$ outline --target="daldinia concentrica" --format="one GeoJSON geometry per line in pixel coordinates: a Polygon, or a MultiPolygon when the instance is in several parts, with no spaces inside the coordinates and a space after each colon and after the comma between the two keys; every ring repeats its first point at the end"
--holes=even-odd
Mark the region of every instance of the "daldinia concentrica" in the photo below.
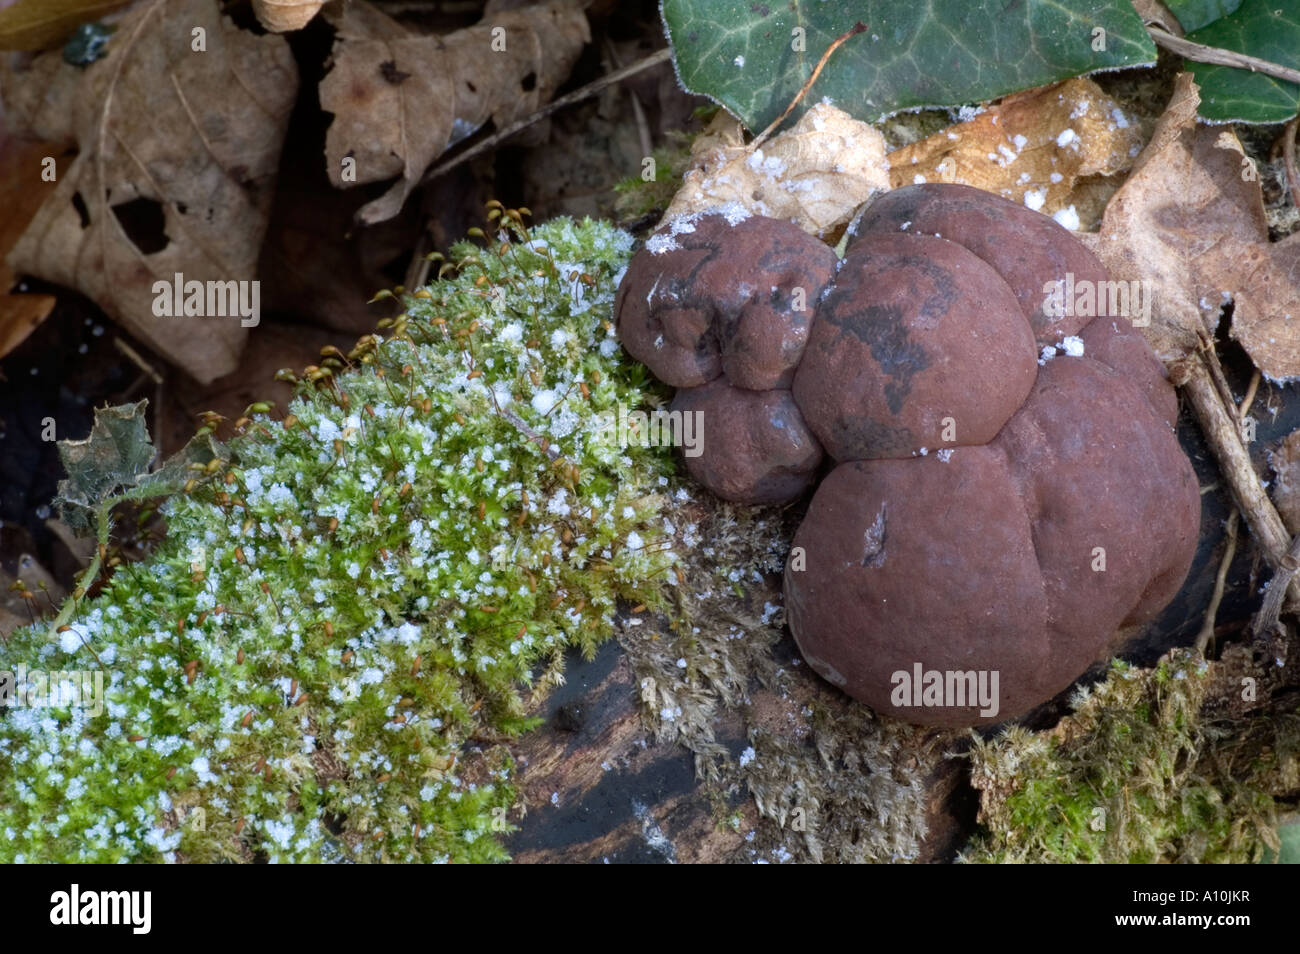
{"type": "Polygon", "coordinates": [[[678,392],[672,411],[695,414],[692,476],[726,499],[746,503],[792,502],[822,476],[795,537],[785,576],[786,616],[804,657],[820,675],[872,708],[913,723],[966,726],[1013,719],[1061,692],[1110,649],[1119,628],[1151,619],[1177,592],[1190,566],[1200,522],[1196,477],[1174,436],[1177,400],[1160,363],[1121,307],[1104,267],[1079,241],[1049,218],[971,187],[928,184],[883,193],[861,215],[843,258],[789,224],[726,209],[669,222],[634,257],[618,293],[617,320],[626,348],[678,392]]]}

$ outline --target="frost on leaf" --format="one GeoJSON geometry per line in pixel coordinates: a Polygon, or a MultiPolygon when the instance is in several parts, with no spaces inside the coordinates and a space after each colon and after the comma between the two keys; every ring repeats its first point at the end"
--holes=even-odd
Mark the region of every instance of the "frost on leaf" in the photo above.
{"type": "Polygon", "coordinates": [[[854,211],[874,193],[890,188],[884,139],[877,130],[831,105],[818,104],[805,113],[795,126],[752,150],[744,144],[739,124],[722,114],[692,147],[692,166],[664,216],[664,220],[721,206],[738,205],[753,214],[790,220],[808,232],[822,237],[848,222],[854,211]]]}
{"type": "Polygon", "coordinates": [[[1089,79],[1077,78],[1049,87],[1011,96],[959,123],[888,154],[892,187],[897,188],[919,181],[966,184],[996,194],[1050,215],[1074,205],[1084,228],[1094,227],[1118,182],[1108,179],[1132,166],[1142,141],[1137,128],[1120,106],[1089,79]]]}
{"type": "Polygon", "coordinates": [[[155,453],[145,422],[146,400],[134,404],[96,409],[91,433],[86,439],[59,441],[57,450],[69,477],[60,481],[55,502],[65,523],[79,535],[92,535],[95,531],[96,514],[103,505],[111,506],[116,496],[127,491],[138,490],[138,496],[164,495],[179,491],[195,474],[188,466],[193,463],[205,464],[217,455],[219,447],[209,436],[196,437],[155,472],[148,472],[155,453]]]}

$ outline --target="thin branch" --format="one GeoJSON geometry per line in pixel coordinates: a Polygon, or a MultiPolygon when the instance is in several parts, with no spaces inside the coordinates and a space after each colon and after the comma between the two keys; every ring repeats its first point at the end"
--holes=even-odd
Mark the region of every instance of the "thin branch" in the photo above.
{"type": "MultiPolygon", "coordinates": [[[[1211,600],[1207,609],[1204,622],[1195,642],[1195,648],[1198,654],[1204,657],[1207,646],[1213,637],[1217,612],[1224,594],[1226,579],[1230,566],[1235,555],[1238,535],[1237,530],[1241,512],[1234,507],[1231,512],[1225,526],[1226,542],[1224,553],[1219,567],[1211,600]]],[[[1280,591],[1286,591],[1284,585],[1280,591]]]]}
{"type": "MultiPolygon", "coordinates": [[[[1180,382],[1235,503],[1268,564],[1280,574],[1293,540],[1275,506],[1265,490],[1241,438],[1240,422],[1235,403],[1226,405],[1213,379],[1209,359],[1203,352],[1195,355],[1185,368],[1186,380],[1180,382]]],[[[1278,589],[1278,599],[1288,593],[1296,604],[1300,604],[1300,581],[1287,578],[1278,589]]]]}
{"type": "Polygon", "coordinates": [[[1233,51],[1192,42],[1172,34],[1159,27],[1148,25],[1148,32],[1156,44],[1195,62],[1239,68],[1261,73],[1287,82],[1300,85],[1300,71],[1266,60],[1233,51]]]}
{"type": "Polygon", "coordinates": [[[1257,636],[1265,634],[1273,634],[1280,626],[1279,618],[1289,589],[1300,566],[1300,535],[1296,535],[1267,586],[1265,597],[1260,610],[1252,622],[1252,633],[1257,636]]]}
{"type": "MultiPolygon", "coordinates": [[[[643,156],[650,157],[653,150],[653,142],[646,115],[639,98],[634,89],[628,87],[625,91],[630,99],[643,156]]],[[[601,41],[609,62],[615,70],[623,68],[623,64],[613,43],[608,36],[604,36],[601,41]]]]}
{"type": "Polygon", "coordinates": [[[779,117],[775,120],[754,139],[748,147],[750,152],[758,148],[789,115],[811,88],[834,52],[844,43],[851,38],[866,31],[867,27],[860,21],[833,41],[819,59],[812,72],[799,91],[779,117]]]}
{"type": "Polygon", "coordinates": [[[422,178],[422,183],[426,183],[493,148],[522,130],[561,109],[594,96],[613,84],[645,70],[669,61],[672,53],[668,47],[650,55],[629,66],[606,75],[579,89],[548,104],[532,114],[517,121],[478,142],[473,146],[429,169],[422,178]]]}
{"type": "Polygon", "coordinates": [[[1261,374],[1259,370],[1255,370],[1253,374],[1246,393],[1238,409],[1238,416],[1243,422],[1258,392],[1258,387],[1261,380],[1261,374]]]}

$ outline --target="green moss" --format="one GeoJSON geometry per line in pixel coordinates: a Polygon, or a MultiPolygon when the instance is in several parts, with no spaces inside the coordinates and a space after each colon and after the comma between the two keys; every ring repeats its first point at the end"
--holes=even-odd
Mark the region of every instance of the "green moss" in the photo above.
{"type": "Polygon", "coordinates": [[[694,128],[690,131],[669,130],[666,145],[653,150],[651,157],[654,161],[653,174],[647,180],[645,168],[640,174],[620,180],[614,187],[617,197],[615,203],[616,212],[624,220],[632,220],[667,208],[681,185],[683,175],[691,165],[691,147],[700,133],[716,115],[719,109],[714,103],[695,108],[692,117],[694,128]]]}
{"type": "Polygon", "coordinates": [[[386,339],[366,338],[336,370],[300,387],[285,423],[259,414],[231,444],[218,476],[165,503],[169,537],[147,561],[120,567],[100,596],[77,604],[66,630],[51,639],[44,628],[21,629],[0,648],[0,670],[104,670],[105,709],[12,707],[0,715],[0,861],[273,860],[491,861],[505,857],[497,840],[514,797],[504,739],[530,726],[523,691],[558,679],[560,653],[573,645],[590,652],[610,633],[608,621],[618,598],[658,605],[676,555],[659,525],[671,460],[667,449],[614,446],[599,415],[642,403],[645,371],[622,357],[609,322],[613,293],[630,252],[631,238],[603,223],[559,221],[489,237],[488,250],[462,243],[453,276],[413,295],[386,339]]]}
{"type": "Polygon", "coordinates": [[[1076,696],[1076,711],[1050,732],[1032,733],[1015,727],[988,741],[976,739],[972,748],[972,782],[981,792],[981,833],[966,851],[962,860],[986,862],[1240,862],[1261,860],[1267,847],[1276,848],[1277,798],[1286,794],[1300,736],[1300,720],[1294,712],[1266,713],[1227,727],[1205,723],[1201,712],[1210,680],[1210,665],[1187,651],[1175,651],[1150,670],[1139,670],[1116,660],[1106,680],[1076,696]]]}
{"type": "Polygon", "coordinates": [[[684,501],[683,566],[688,585],[677,589],[672,618],[626,628],[621,639],[639,686],[644,718],[659,742],[681,744],[695,755],[696,774],[709,800],[718,830],[736,834],[731,860],[742,862],[886,862],[918,859],[927,830],[927,781],[941,762],[951,734],[938,734],[881,718],[832,688],[798,660],[781,665],[784,618],[779,582],[799,515],[797,509],[742,507],[710,499],[704,507],[684,501]]]}

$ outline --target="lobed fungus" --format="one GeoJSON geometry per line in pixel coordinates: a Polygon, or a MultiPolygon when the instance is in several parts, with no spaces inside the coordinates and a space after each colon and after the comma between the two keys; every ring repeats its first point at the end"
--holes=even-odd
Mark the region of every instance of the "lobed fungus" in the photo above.
{"type": "Polygon", "coordinates": [[[1178,403],[1159,360],[1109,297],[1106,269],[1070,233],[1045,216],[971,187],[923,183],[881,195],[858,218],[842,261],[827,260],[825,246],[783,222],[719,212],[669,222],[633,259],[616,299],[619,330],[629,352],[679,391],[673,409],[702,413],[702,447],[686,463],[695,478],[723,498],[742,503],[792,502],[815,482],[823,451],[830,465],[795,536],[785,579],[786,615],[802,652],[820,675],[872,708],[914,723],[965,726],[1017,717],[1065,689],[1109,649],[1118,628],[1148,620],[1173,597],[1190,567],[1199,525],[1199,494],[1194,474],[1172,431],[1178,403]],[[1087,308],[1060,293],[1066,288],[1092,290],[1087,308]]]}

